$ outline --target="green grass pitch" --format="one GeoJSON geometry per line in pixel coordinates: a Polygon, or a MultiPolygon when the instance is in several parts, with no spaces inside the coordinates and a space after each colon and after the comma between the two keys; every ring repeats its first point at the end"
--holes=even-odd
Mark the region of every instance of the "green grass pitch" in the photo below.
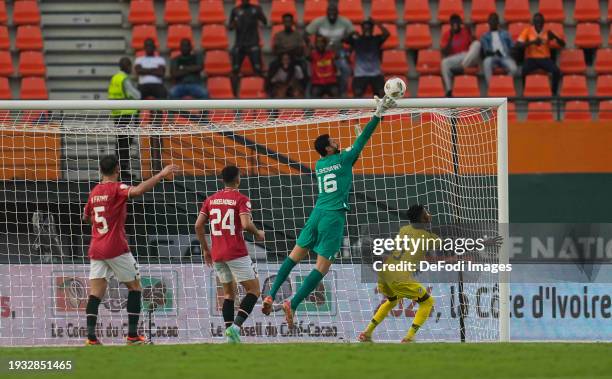
{"type": "Polygon", "coordinates": [[[214,344],[182,345],[114,346],[63,348],[0,348],[0,360],[5,367],[0,368],[0,378],[15,378],[59,376],[67,378],[126,378],[135,379],[168,378],[263,378],[309,379],[328,378],[356,379],[367,378],[419,378],[486,379],[509,378],[612,378],[612,343],[570,343],[442,344],[419,343],[410,345],[390,344],[305,344],[248,344],[236,345],[214,344]],[[73,361],[74,369],[70,372],[20,373],[6,371],[7,359],[69,359],[73,361]]]}

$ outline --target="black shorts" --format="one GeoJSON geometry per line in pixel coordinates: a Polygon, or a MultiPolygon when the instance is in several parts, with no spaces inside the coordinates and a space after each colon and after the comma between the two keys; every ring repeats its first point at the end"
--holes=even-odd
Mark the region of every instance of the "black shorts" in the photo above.
{"type": "Polygon", "coordinates": [[[368,86],[371,86],[373,93],[381,98],[384,94],[384,86],[385,82],[383,74],[378,76],[354,77],[352,84],[353,92],[355,97],[362,97],[366,91],[368,86]]]}
{"type": "Polygon", "coordinates": [[[166,88],[163,84],[153,83],[149,83],[145,84],[139,84],[139,90],[141,94],[141,99],[153,98],[154,99],[167,99],[167,92],[166,88]]]}

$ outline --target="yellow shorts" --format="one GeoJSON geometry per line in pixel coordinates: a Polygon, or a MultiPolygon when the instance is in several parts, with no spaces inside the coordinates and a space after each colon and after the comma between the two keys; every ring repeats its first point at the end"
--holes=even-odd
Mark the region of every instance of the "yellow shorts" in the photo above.
{"type": "Polygon", "coordinates": [[[380,293],[387,297],[407,298],[412,300],[416,300],[422,298],[427,292],[425,287],[420,283],[415,281],[411,282],[403,281],[402,282],[396,281],[388,282],[382,281],[378,281],[378,289],[380,293]]]}

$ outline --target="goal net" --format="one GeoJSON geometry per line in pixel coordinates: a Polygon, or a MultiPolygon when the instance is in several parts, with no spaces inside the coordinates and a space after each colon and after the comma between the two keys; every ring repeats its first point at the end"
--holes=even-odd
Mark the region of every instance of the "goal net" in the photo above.
{"type": "MultiPolygon", "coordinates": [[[[222,289],[212,270],[205,266],[193,226],[203,200],[221,188],[218,174],[226,164],[236,164],[243,172],[240,190],[251,198],[254,223],[267,234],[265,242],[256,242],[246,235],[249,252],[254,261],[263,292],[269,289],[280,265],[293,246],[314,205],[318,190],[313,168],[318,156],[312,145],[318,135],[327,133],[348,149],[373,114],[374,100],[240,101],[184,101],[0,102],[0,346],[82,344],[86,334],[85,308],[88,292],[90,226],[80,221],[89,192],[99,180],[98,159],[111,153],[120,155],[123,182],[139,183],[170,162],[180,166],[180,173],[158,184],[153,191],[128,203],[127,235],[131,251],[139,263],[144,298],[139,331],[158,343],[224,342],[224,326],[221,313],[222,289]],[[117,117],[115,110],[136,109],[117,117]]],[[[321,341],[354,341],[385,298],[378,292],[373,264],[376,239],[395,237],[401,226],[409,224],[406,212],[411,204],[424,204],[433,216],[432,227],[449,226],[460,235],[495,235],[503,222],[507,222],[507,188],[505,99],[424,99],[402,101],[383,118],[354,167],[354,182],[341,252],[324,280],[297,310],[295,329],[288,329],[279,303],[290,297],[313,267],[315,254],[300,263],[280,289],[272,316],[263,316],[260,301],[243,327],[244,342],[321,341]]],[[[428,322],[418,332],[419,341],[494,341],[507,339],[508,291],[502,274],[492,271],[431,275],[423,271],[417,277],[437,301],[428,322]]],[[[127,330],[127,289],[112,279],[99,311],[98,334],[103,344],[123,343],[127,330]]],[[[404,298],[373,334],[376,341],[399,341],[407,332],[418,305],[404,298]]],[[[505,254],[499,247],[488,247],[482,251],[463,253],[461,259],[486,264],[503,263],[505,254]]]]}

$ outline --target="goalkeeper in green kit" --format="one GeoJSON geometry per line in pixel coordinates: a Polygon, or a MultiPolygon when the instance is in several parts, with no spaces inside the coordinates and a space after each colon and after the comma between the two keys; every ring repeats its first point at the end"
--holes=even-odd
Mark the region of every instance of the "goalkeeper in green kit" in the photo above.
{"type": "Polygon", "coordinates": [[[314,142],[316,151],[321,155],[315,166],[315,170],[318,186],[318,197],[314,208],[298,238],[295,246],[290,254],[284,261],[279,270],[268,295],[264,298],[262,312],[267,315],[271,313],[273,302],[277,292],[289,275],[294,266],[307,255],[310,249],[317,254],[316,266],[305,279],[291,300],[283,302],[283,308],[288,326],[292,328],[295,311],[299,305],[317,286],[326,274],[340,250],[343,239],[346,215],[349,208],[348,201],[353,179],[352,168],[364,147],[379,123],[384,112],[395,105],[395,100],[388,95],[380,99],[376,98],[377,104],[375,114],[355,141],[352,147],[340,152],[338,143],[327,134],[321,135],[314,142]]]}

